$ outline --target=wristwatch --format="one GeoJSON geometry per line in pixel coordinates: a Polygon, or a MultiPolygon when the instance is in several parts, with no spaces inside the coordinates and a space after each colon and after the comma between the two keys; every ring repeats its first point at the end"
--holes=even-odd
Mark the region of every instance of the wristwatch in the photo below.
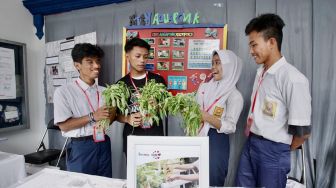
{"type": "Polygon", "coordinates": [[[96,120],[95,120],[92,112],[90,112],[88,116],[89,116],[90,123],[96,123],[96,120]]]}

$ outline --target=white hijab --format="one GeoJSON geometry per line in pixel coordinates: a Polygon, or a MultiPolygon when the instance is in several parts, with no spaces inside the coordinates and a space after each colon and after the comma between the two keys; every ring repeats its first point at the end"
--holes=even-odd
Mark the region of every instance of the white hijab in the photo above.
{"type": "MultiPolygon", "coordinates": [[[[199,88],[197,95],[197,100],[202,110],[205,110],[211,106],[217,98],[221,97],[220,101],[226,101],[229,96],[234,89],[236,89],[236,84],[239,79],[241,73],[242,67],[242,60],[233,52],[229,50],[214,50],[212,57],[216,52],[221,60],[222,70],[223,72],[221,80],[217,81],[213,78],[207,83],[203,83],[199,88]],[[203,103],[205,108],[203,109],[203,103]]],[[[203,128],[205,130],[201,132],[207,133],[210,127],[210,124],[206,122],[203,128]]],[[[210,112],[214,109],[210,109],[209,112],[210,112]]]]}

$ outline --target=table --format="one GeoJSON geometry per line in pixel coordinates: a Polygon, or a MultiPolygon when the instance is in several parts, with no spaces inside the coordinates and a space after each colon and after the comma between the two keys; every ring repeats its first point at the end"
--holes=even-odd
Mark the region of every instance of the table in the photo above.
{"type": "Polygon", "coordinates": [[[10,188],[69,188],[73,188],[77,187],[86,188],[126,188],[126,180],[116,179],[104,177],[73,172],[63,171],[62,170],[46,168],[32,175],[27,177],[16,184],[11,186],[10,188]]]}
{"type": "Polygon", "coordinates": [[[11,185],[14,184],[25,177],[26,177],[25,164],[24,156],[22,155],[13,154],[0,151],[0,188],[6,188],[11,185]]]}

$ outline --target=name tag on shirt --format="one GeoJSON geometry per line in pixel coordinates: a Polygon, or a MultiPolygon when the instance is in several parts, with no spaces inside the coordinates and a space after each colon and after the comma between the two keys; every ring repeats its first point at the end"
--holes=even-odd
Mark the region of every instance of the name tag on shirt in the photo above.
{"type": "Polygon", "coordinates": [[[216,106],[213,113],[214,116],[220,119],[224,111],[224,108],[222,108],[218,106],[216,106]]]}
{"type": "Polygon", "coordinates": [[[262,108],[262,111],[264,115],[273,119],[275,118],[277,106],[277,103],[278,102],[274,101],[265,100],[262,108]]]}
{"type": "Polygon", "coordinates": [[[94,128],[94,135],[93,133],[94,142],[101,142],[105,141],[105,133],[103,129],[99,128],[95,125],[94,128]]]}

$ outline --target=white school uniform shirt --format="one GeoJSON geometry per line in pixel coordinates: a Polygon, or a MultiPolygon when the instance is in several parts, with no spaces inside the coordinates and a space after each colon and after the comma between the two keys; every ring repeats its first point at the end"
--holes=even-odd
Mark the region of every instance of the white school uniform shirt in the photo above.
{"type": "MultiPolygon", "coordinates": [[[[265,72],[265,73],[257,94],[253,116],[253,122],[251,128],[252,133],[262,136],[267,139],[275,142],[279,142],[287,144],[291,144],[293,136],[288,133],[288,125],[303,126],[309,126],[311,122],[311,97],[309,89],[309,82],[307,78],[293,66],[286,61],[285,57],[282,57],[265,72]]],[[[263,66],[257,70],[257,72],[251,97],[251,104],[250,113],[258,84],[263,71],[263,66]]]]}
{"type": "MultiPolygon", "coordinates": [[[[243,107],[243,98],[240,92],[235,88],[234,88],[227,98],[222,98],[215,103],[208,113],[217,117],[221,120],[221,127],[219,130],[217,129],[209,123],[208,122],[204,122],[203,128],[201,130],[199,134],[199,136],[207,136],[209,130],[212,128],[216,129],[218,133],[222,133],[229,134],[234,133],[236,129],[236,125],[243,107]]],[[[216,99],[210,99],[204,98],[202,93],[198,93],[196,99],[198,103],[203,111],[206,111],[208,107],[206,105],[204,110],[203,107],[203,101],[206,100],[210,100],[212,104],[216,99]]],[[[212,92],[203,87],[205,86],[203,85],[202,84],[199,90],[200,92],[204,91],[205,92],[212,92]]]]}
{"type": "MultiPolygon", "coordinates": [[[[105,88],[97,85],[97,83],[91,86],[87,84],[79,78],[76,81],[78,82],[79,86],[75,82],[65,85],[58,87],[55,92],[53,100],[54,104],[54,123],[56,124],[65,121],[70,118],[77,118],[88,115],[92,111],[90,107],[89,103],[84,93],[80,88],[81,87],[86,93],[89,98],[92,105],[95,111],[97,110],[98,101],[97,98],[97,88],[99,93],[99,107],[104,106],[104,100],[102,97],[102,92],[105,88]]],[[[93,135],[93,124],[89,123],[83,127],[65,132],[63,130],[61,134],[65,137],[80,137],[93,135]]]]}

